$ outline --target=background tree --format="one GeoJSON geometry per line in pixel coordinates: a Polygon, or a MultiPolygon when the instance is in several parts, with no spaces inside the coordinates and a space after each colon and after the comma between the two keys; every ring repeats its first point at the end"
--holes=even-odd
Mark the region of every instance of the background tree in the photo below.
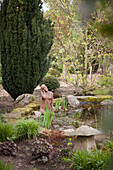
{"type": "Polygon", "coordinates": [[[56,0],[50,1],[52,0],[44,0],[45,3],[49,6],[49,10],[47,11],[45,16],[55,22],[55,35],[54,42],[53,46],[51,50],[51,55],[52,55],[54,59],[53,63],[58,65],[59,67],[59,65],[63,67],[63,76],[66,77],[67,77],[67,71],[71,70],[70,69],[70,64],[74,56],[75,59],[76,53],[76,49],[79,43],[82,38],[82,29],[80,24],[79,9],[78,10],[79,5],[79,1],[78,1],[62,0],[54,1],[56,0]],[[57,62],[55,63],[54,61],[56,60],[57,62]]]}
{"type": "Polygon", "coordinates": [[[1,56],[2,72],[3,86],[6,91],[15,99],[20,95],[24,93],[32,93],[37,84],[39,84],[42,79],[48,70],[50,62],[50,57],[47,57],[53,43],[54,31],[53,25],[50,20],[48,20],[43,17],[42,6],[42,0],[33,0],[35,1],[29,0],[18,1],[12,0],[5,0],[2,5],[0,13],[0,21],[1,25],[0,26],[1,56]]]}
{"type": "MultiPolygon", "coordinates": [[[[82,0],[78,1],[72,0],[73,1],[65,0],[54,1],[48,0],[44,0],[49,7],[48,11],[46,11],[46,17],[52,18],[53,21],[55,21],[55,40],[50,53],[52,54],[54,60],[53,60],[52,64],[56,67],[56,63],[59,67],[63,64],[64,68],[68,68],[68,73],[71,72],[75,73],[75,78],[76,82],[73,84],[79,83],[78,85],[80,86],[78,79],[80,80],[81,78],[81,85],[83,88],[88,85],[87,84],[87,78],[90,73],[90,84],[95,81],[93,80],[92,82],[92,73],[96,72],[98,67],[103,69],[101,70],[104,74],[111,64],[112,54],[112,49],[111,42],[104,39],[103,38],[99,33],[97,25],[100,25],[108,20],[106,11],[103,10],[101,4],[102,3],[98,4],[98,0],[95,1],[91,0],[82,0]],[[108,64],[105,66],[106,62],[108,64]]],[[[63,69],[63,76],[66,77],[65,70],[63,69]]],[[[105,10],[108,10],[107,6],[105,10]]]]}

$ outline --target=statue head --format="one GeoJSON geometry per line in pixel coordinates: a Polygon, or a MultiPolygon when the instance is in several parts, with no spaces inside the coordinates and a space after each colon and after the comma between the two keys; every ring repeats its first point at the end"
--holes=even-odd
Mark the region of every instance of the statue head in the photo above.
{"type": "Polygon", "coordinates": [[[45,90],[43,91],[48,92],[48,90],[47,85],[46,87],[43,83],[41,86],[41,90],[45,90]]]}

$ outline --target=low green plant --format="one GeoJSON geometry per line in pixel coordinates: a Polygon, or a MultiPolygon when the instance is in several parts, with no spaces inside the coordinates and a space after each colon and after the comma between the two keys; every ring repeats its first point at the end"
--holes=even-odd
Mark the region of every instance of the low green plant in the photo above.
{"type": "Polygon", "coordinates": [[[92,150],[91,152],[85,151],[81,150],[83,151],[77,150],[79,151],[75,152],[74,151],[70,154],[69,158],[64,158],[64,160],[66,163],[70,163],[72,169],[75,170],[73,169],[82,170],[106,170],[108,159],[109,161],[110,155],[107,153],[103,153],[102,150],[92,150]]]}
{"type": "Polygon", "coordinates": [[[96,95],[113,95],[113,89],[109,88],[105,88],[103,89],[98,89],[94,90],[93,94],[94,93],[96,95]]]}
{"type": "Polygon", "coordinates": [[[113,154],[113,141],[111,140],[107,140],[109,141],[105,141],[104,144],[103,148],[105,151],[112,152],[113,154]]]}
{"type": "Polygon", "coordinates": [[[14,167],[10,164],[12,163],[4,163],[1,159],[0,161],[0,170],[14,170],[14,167]]]}
{"type": "Polygon", "coordinates": [[[41,85],[44,84],[47,86],[48,90],[51,90],[49,91],[54,90],[60,87],[60,84],[58,80],[55,76],[49,75],[51,76],[45,76],[42,81],[41,84],[41,85]]]}
{"type": "Polygon", "coordinates": [[[95,118],[96,126],[96,130],[98,127],[98,122],[96,114],[95,113],[95,118]]]}
{"type": "Polygon", "coordinates": [[[64,111],[66,111],[67,107],[67,102],[63,97],[62,99],[62,104],[61,105],[64,111]]]}
{"type": "Polygon", "coordinates": [[[14,136],[15,132],[13,126],[7,123],[1,122],[0,120],[0,140],[1,142],[5,142],[5,141],[9,139],[7,138],[12,138],[14,136]]]}
{"type": "Polygon", "coordinates": [[[16,137],[20,139],[25,138],[36,137],[37,134],[39,129],[39,123],[33,119],[28,119],[26,120],[19,120],[15,125],[16,137]]]}
{"type": "Polygon", "coordinates": [[[42,120],[42,115],[39,116],[39,122],[40,126],[42,126],[46,128],[46,129],[50,129],[49,128],[51,125],[53,118],[53,113],[51,109],[50,111],[47,107],[47,104],[46,107],[46,112],[44,112],[44,117],[42,120]]]}
{"type": "Polygon", "coordinates": [[[55,107],[55,111],[58,111],[62,101],[62,98],[61,100],[60,98],[56,100],[55,107]]]}
{"type": "Polygon", "coordinates": [[[5,115],[1,113],[0,114],[0,120],[1,122],[5,122],[4,117],[5,119],[5,115]]]}

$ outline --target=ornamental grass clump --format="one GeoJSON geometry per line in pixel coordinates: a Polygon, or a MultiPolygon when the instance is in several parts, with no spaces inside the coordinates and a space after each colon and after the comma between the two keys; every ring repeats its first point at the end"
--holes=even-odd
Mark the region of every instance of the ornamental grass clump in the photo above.
{"type": "Polygon", "coordinates": [[[25,138],[36,137],[37,134],[39,129],[39,123],[33,119],[28,119],[26,120],[21,120],[17,122],[15,126],[16,136],[17,138],[21,139],[25,138]]]}
{"type": "Polygon", "coordinates": [[[64,160],[65,162],[70,164],[72,169],[75,170],[73,169],[82,170],[106,170],[107,166],[107,163],[110,157],[110,154],[106,153],[103,153],[102,150],[92,150],[91,152],[85,151],[81,150],[83,151],[77,150],[79,151],[75,152],[74,151],[70,154],[69,158],[64,158],[64,160]]]}
{"type": "Polygon", "coordinates": [[[0,120],[0,142],[5,142],[5,141],[9,139],[7,138],[12,138],[14,135],[15,134],[13,126],[7,123],[1,122],[0,120]]]}

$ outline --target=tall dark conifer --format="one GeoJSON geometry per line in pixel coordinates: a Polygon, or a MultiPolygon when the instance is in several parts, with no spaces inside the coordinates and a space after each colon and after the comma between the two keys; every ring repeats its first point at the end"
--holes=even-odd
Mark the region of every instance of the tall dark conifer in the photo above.
{"type": "Polygon", "coordinates": [[[2,72],[3,86],[6,91],[15,99],[20,95],[24,93],[32,93],[37,84],[39,84],[42,79],[46,73],[49,67],[50,61],[50,57],[47,57],[53,43],[54,33],[54,29],[52,25],[50,20],[46,20],[43,15],[42,8],[42,4],[41,0],[16,0],[18,1],[12,0],[4,0],[1,8],[0,15],[0,36],[1,56],[2,72]]]}

